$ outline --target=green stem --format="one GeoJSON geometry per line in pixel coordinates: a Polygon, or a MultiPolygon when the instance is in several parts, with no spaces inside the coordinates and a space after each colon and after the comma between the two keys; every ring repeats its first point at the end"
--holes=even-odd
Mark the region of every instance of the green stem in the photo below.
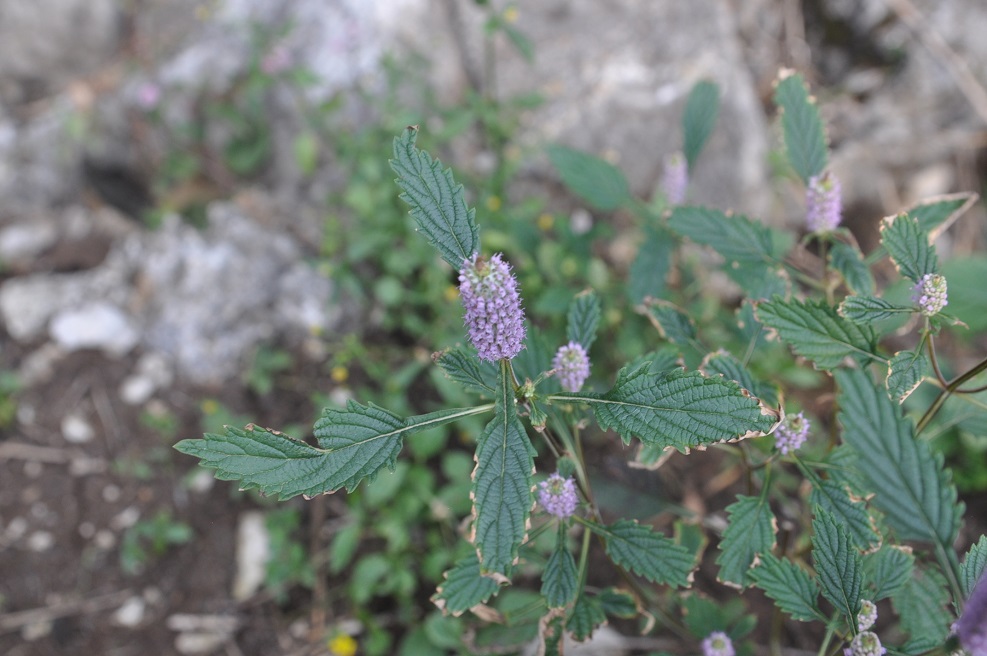
{"type": "Polygon", "coordinates": [[[920,434],[927,426],[941,408],[950,395],[958,391],[959,387],[966,382],[987,370],[987,358],[986,358],[965,373],[959,376],[947,385],[940,392],[929,408],[919,421],[916,427],[916,435],[920,434]]]}

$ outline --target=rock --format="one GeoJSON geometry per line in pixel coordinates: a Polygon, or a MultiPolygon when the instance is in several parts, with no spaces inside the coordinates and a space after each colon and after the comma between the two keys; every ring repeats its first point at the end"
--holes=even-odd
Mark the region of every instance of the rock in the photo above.
{"type": "Polygon", "coordinates": [[[64,439],[68,442],[76,444],[86,443],[92,440],[95,435],[95,431],[90,423],[81,415],[75,413],[71,413],[64,416],[61,422],[61,429],[64,439]]]}
{"type": "Polygon", "coordinates": [[[37,217],[33,220],[8,226],[0,230],[0,257],[5,263],[18,265],[28,262],[53,245],[58,238],[58,232],[54,223],[37,217]]]}
{"type": "Polygon", "coordinates": [[[106,302],[96,300],[79,308],[58,312],[52,319],[49,330],[51,336],[56,343],[67,351],[94,348],[116,356],[124,355],[136,346],[140,338],[134,321],[118,307],[106,302]]]}
{"type": "Polygon", "coordinates": [[[263,584],[266,576],[266,565],[270,555],[270,537],[267,530],[264,512],[250,511],[241,513],[237,527],[236,558],[237,566],[232,589],[233,598],[237,601],[245,601],[255,594],[263,584]]]}
{"type": "Polygon", "coordinates": [[[189,633],[181,633],[175,638],[174,645],[177,652],[184,655],[189,656],[212,653],[225,643],[230,637],[229,635],[217,633],[211,633],[191,632],[189,633]]]}
{"type": "Polygon", "coordinates": [[[53,534],[47,531],[36,531],[27,538],[27,545],[28,549],[38,553],[47,551],[53,547],[55,543],[55,539],[53,534]]]}
{"type": "Polygon", "coordinates": [[[137,596],[133,596],[128,599],[116,610],[112,616],[113,623],[128,628],[135,628],[143,621],[146,608],[146,604],[143,598],[137,596]]]}
{"type": "Polygon", "coordinates": [[[110,520],[110,526],[115,530],[120,531],[132,527],[137,523],[141,516],[140,509],[135,506],[128,506],[110,520]]]}
{"type": "Polygon", "coordinates": [[[149,352],[142,355],[137,363],[135,373],[125,379],[121,385],[120,394],[125,403],[132,405],[139,405],[147,401],[157,390],[167,388],[173,381],[173,372],[167,358],[156,352],[149,352]]]}

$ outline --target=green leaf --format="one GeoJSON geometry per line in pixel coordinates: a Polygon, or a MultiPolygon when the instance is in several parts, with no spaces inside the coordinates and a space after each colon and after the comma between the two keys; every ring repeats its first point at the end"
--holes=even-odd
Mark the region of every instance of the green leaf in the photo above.
{"type": "Polygon", "coordinates": [[[725,268],[725,272],[743,291],[748,297],[749,301],[768,299],[776,295],[787,296],[791,286],[791,279],[787,272],[782,267],[761,263],[747,262],[743,263],[736,262],[725,268]]]}
{"type": "Polygon", "coordinates": [[[567,319],[567,336],[569,340],[579,343],[588,352],[596,337],[601,315],[600,301],[594,292],[587,290],[577,295],[573,300],[569,308],[567,319]]]}
{"type": "Polygon", "coordinates": [[[930,234],[933,240],[951,225],[955,220],[972,206],[978,198],[977,193],[967,192],[958,193],[926,199],[910,207],[905,211],[908,215],[917,220],[921,231],[930,234]]]}
{"type": "Polygon", "coordinates": [[[642,303],[647,297],[658,298],[664,293],[666,285],[666,277],[670,268],[673,254],[678,244],[677,237],[664,228],[649,226],[645,228],[645,240],[641,245],[636,257],[630,267],[627,289],[628,297],[634,305],[642,303]]]}
{"type": "Polygon", "coordinates": [[[706,356],[700,366],[700,371],[708,377],[719,375],[727,379],[736,382],[742,387],[761,400],[773,407],[777,406],[778,400],[777,389],[773,386],[755,379],[748,369],[733,355],[721,349],[706,356]]]}
{"type": "Polygon", "coordinates": [[[532,505],[531,488],[534,469],[533,449],[517,413],[511,372],[507,361],[501,361],[494,418],[487,426],[478,441],[472,491],[475,518],[473,541],[479,550],[482,573],[508,574],[517,556],[518,549],[525,536],[527,522],[532,505]]]}
{"type": "Polygon", "coordinates": [[[725,620],[723,608],[718,604],[698,594],[694,593],[683,598],[682,603],[684,614],[683,622],[690,633],[699,638],[703,638],[715,631],[726,631],[729,627],[725,620]]]}
{"type": "Polygon", "coordinates": [[[922,350],[912,351],[906,351],[897,352],[890,360],[886,385],[891,398],[900,404],[918,387],[924,377],[929,365],[929,361],[922,350]]]}
{"type": "Polygon", "coordinates": [[[468,389],[490,397],[494,397],[497,377],[496,367],[493,363],[481,361],[477,355],[461,347],[457,347],[433,354],[433,360],[443,371],[447,377],[462,384],[468,389]]]}
{"type": "Polygon", "coordinates": [[[612,211],[632,199],[627,181],[622,172],[611,164],[591,154],[558,145],[551,145],[546,149],[550,159],[557,170],[566,186],[594,208],[603,211],[612,211]]]}
{"type": "Polygon", "coordinates": [[[979,579],[982,575],[987,565],[987,535],[983,535],[976,544],[972,546],[965,556],[961,566],[962,584],[964,592],[968,597],[972,592],[974,587],[979,579]]]}
{"type": "Polygon", "coordinates": [[[882,244],[892,258],[901,274],[917,283],[925,274],[938,273],[939,266],[935,250],[930,244],[928,234],[921,230],[917,220],[903,213],[896,216],[888,217],[883,220],[880,231],[882,244]]]}
{"type": "Polygon", "coordinates": [[[548,560],[542,573],[542,582],[541,593],[545,598],[548,608],[562,608],[574,600],[579,588],[579,581],[577,569],[573,557],[566,547],[564,532],[557,541],[556,546],[548,560]]]}
{"type": "Polygon", "coordinates": [[[892,303],[883,299],[871,296],[847,296],[838,308],[838,313],[843,317],[855,323],[862,324],[868,324],[890,318],[902,313],[910,314],[916,310],[913,306],[903,306],[892,303]]]}
{"type": "Polygon", "coordinates": [[[823,172],[827,165],[828,156],[825,131],[819,111],[801,76],[797,74],[789,74],[777,83],[774,99],[782,111],[783,132],[789,161],[803,182],[808,185],[810,178],[823,172]]]}
{"type": "Polygon", "coordinates": [[[905,654],[920,654],[942,645],[948,634],[953,617],[947,608],[949,598],[944,579],[936,571],[916,569],[914,576],[910,577],[892,598],[893,605],[899,616],[901,628],[909,633],[910,639],[902,649],[905,654]]]}
{"type": "Polygon", "coordinates": [[[852,499],[847,490],[841,483],[833,480],[817,480],[813,480],[813,487],[810,497],[810,504],[818,506],[837,517],[849,534],[853,544],[858,549],[866,551],[877,547],[880,542],[880,537],[869,514],[863,501],[859,499],[852,499]]]}
{"type": "Polygon", "coordinates": [[[783,257],[791,245],[791,237],[741,215],[728,214],[716,209],[690,206],[677,206],[672,212],[668,224],[672,230],[696,243],[711,247],[728,261],[753,263],[762,262],[773,262],[783,257]]]}
{"type": "Polygon", "coordinates": [[[432,159],[429,154],[416,148],[417,128],[409,127],[398,137],[394,139],[393,158],[390,162],[391,167],[398,176],[396,182],[403,192],[399,197],[411,207],[410,212],[418,225],[418,229],[454,270],[461,269],[464,261],[479,252],[480,246],[477,226],[475,222],[475,210],[467,206],[462,185],[456,182],[450,168],[443,170],[441,161],[432,159]]]}
{"type": "Polygon", "coordinates": [[[456,616],[486,601],[497,592],[499,585],[495,579],[481,574],[477,553],[473,552],[456,563],[453,568],[445,573],[443,582],[438,588],[431,600],[445,612],[456,616]]]}
{"type": "Polygon", "coordinates": [[[852,447],[859,459],[858,466],[874,494],[872,503],[885,513],[887,522],[896,532],[900,540],[913,540],[936,543],[945,552],[949,552],[958,529],[964,504],[957,503],[956,490],[943,466],[941,454],[934,455],[925,441],[915,439],[912,422],[904,417],[900,406],[893,402],[881,388],[875,386],[866,372],[858,370],[840,370],[834,374],[840,391],[838,399],[840,410],[838,418],[843,427],[843,440],[852,447]]]}
{"type": "Polygon", "coordinates": [[[687,587],[694,562],[694,555],[689,550],[647,526],[641,525],[632,520],[621,520],[609,526],[593,525],[589,528],[604,538],[606,552],[614,563],[643,577],[650,581],[680,587],[687,587]]]}
{"type": "Polygon", "coordinates": [[[914,564],[914,556],[904,548],[885,544],[877,551],[863,556],[864,579],[871,592],[870,600],[875,602],[893,595],[911,578],[914,564]]]}
{"type": "Polygon", "coordinates": [[[785,301],[778,296],[770,301],[760,301],[756,307],[756,316],[762,324],[777,331],[781,338],[798,354],[810,360],[820,369],[830,370],[842,365],[849,356],[862,363],[876,358],[876,337],[871,327],[857,325],[838,315],[837,310],[821,301],[785,301]]]}
{"type": "Polygon", "coordinates": [[[983,284],[987,277],[987,259],[981,254],[968,257],[951,258],[943,264],[943,274],[947,279],[949,288],[948,311],[970,327],[971,334],[987,330],[987,312],[983,312],[987,304],[987,285],[983,284]]]}
{"type": "Polygon", "coordinates": [[[695,324],[688,315],[672,303],[658,299],[651,299],[646,302],[644,313],[652,324],[658,331],[661,337],[680,347],[694,346],[697,335],[695,324]]]}
{"type": "Polygon", "coordinates": [[[719,547],[719,553],[716,562],[720,569],[717,579],[721,582],[741,588],[750,584],[749,571],[758,554],[770,553],[775,543],[776,521],[765,498],[737,495],[737,501],[726,508],[729,518],[729,523],[723,534],[719,547]]]}
{"type": "Polygon", "coordinates": [[[874,279],[858,247],[854,244],[848,244],[841,241],[830,241],[829,262],[831,267],[840,273],[848,287],[855,293],[861,295],[873,295],[875,287],[874,279]]]}
{"type": "Polygon", "coordinates": [[[346,410],[327,409],[315,425],[315,434],[321,448],[317,448],[279,432],[250,425],[243,429],[226,427],[226,435],[206,434],[203,439],[181,441],[174,446],[180,452],[200,458],[202,466],[214,468],[218,479],[240,481],[242,489],[254,489],[286,499],[299,495],[312,496],[345,488],[352,490],[364,478],[372,479],[385,467],[392,469],[406,435],[485,411],[490,408],[454,409],[403,419],[374,405],[363,406],[351,400],[346,410]]]}
{"type": "Polygon", "coordinates": [[[862,579],[862,566],[860,554],[854,547],[847,529],[836,516],[817,506],[814,512],[812,545],[814,565],[822,588],[822,593],[844,616],[851,625],[856,624],[856,615],[859,610],[862,579]]]}
{"type": "Polygon", "coordinates": [[[615,588],[610,587],[604,589],[598,593],[597,597],[604,611],[608,616],[626,619],[632,619],[638,615],[641,611],[633,596],[628,592],[615,588]]]}
{"type": "Polygon", "coordinates": [[[590,405],[601,428],[617,430],[626,444],[634,434],[644,443],[661,448],[673,447],[684,452],[693,447],[703,448],[712,443],[766,435],[778,421],[778,413],[765,407],[734,382],[719,377],[707,378],[697,371],[687,372],[681,369],[653,372],[648,362],[635,368],[625,367],[619,372],[616,384],[606,394],[580,393],[551,395],[550,399],[561,399],[567,402],[581,402],[590,405]]]}
{"type": "Polygon", "coordinates": [[[596,628],[606,622],[606,616],[598,600],[587,595],[584,591],[578,598],[571,615],[567,621],[566,627],[576,641],[580,642],[586,640],[596,628]]]}
{"type": "Polygon", "coordinates": [[[827,623],[828,619],[818,608],[819,584],[808,573],[793,562],[786,559],[782,560],[769,553],[762,555],[760,564],[750,571],[750,577],[754,584],[776,603],[780,609],[797,621],[810,621],[819,620],[827,623]]]}
{"type": "Polygon", "coordinates": [[[683,136],[683,149],[690,172],[694,167],[695,161],[712,132],[716,124],[719,111],[719,89],[717,85],[710,81],[703,80],[695,84],[690,92],[682,118],[683,136]]]}

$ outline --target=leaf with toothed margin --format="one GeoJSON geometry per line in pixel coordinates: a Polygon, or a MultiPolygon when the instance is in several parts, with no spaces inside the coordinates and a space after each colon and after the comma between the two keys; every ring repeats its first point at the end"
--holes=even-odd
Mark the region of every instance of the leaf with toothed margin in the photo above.
{"type": "Polygon", "coordinates": [[[607,619],[601,603],[594,597],[589,596],[585,590],[580,594],[566,623],[566,628],[576,641],[585,641],[597,627],[605,623],[607,619]]]}
{"type": "Polygon", "coordinates": [[[662,449],[672,447],[684,452],[693,447],[703,448],[713,443],[766,435],[779,420],[779,413],[766,407],[736,383],[720,377],[707,378],[697,371],[687,372],[681,369],[654,371],[649,361],[624,368],[619,372],[615,386],[604,394],[582,392],[553,394],[548,399],[588,404],[594,412],[597,422],[603,429],[615,429],[627,444],[636,435],[642,442],[662,449]]]}
{"type": "Polygon", "coordinates": [[[475,352],[471,353],[461,347],[457,347],[433,354],[433,360],[443,371],[447,377],[461,384],[470,390],[490,397],[494,396],[496,384],[496,367],[492,363],[480,360],[475,352]]]}
{"type": "Polygon", "coordinates": [[[686,313],[672,303],[659,299],[646,300],[642,311],[663,338],[680,347],[692,346],[696,345],[697,333],[695,323],[686,313]]]}
{"type": "Polygon", "coordinates": [[[550,161],[559,173],[565,185],[594,208],[603,211],[613,211],[633,199],[627,180],[622,171],[612,164],[592,154],[554,144],[546,148],[550,161]]]}
{"type": "Polygon", "coordinates": [[[880,536],[876,531],[873,521],[869,515],[863,501],[859,499],[853,499],[844,485],[831,479],[826,480],[812,479],[813,487],[810,496],[810,504],[819,507],[835,516],[846,529],[855,547],[861,550],[870,550],[876,548],[880,543],[880,536]]]}
{"type": "Polygon", "coordinates": [[[855,243],[846,243],[834,240],[830,242],[829,257],[829,263],[832,268],[839,272],[848,287],[855,293],[861,295],[872,295],[875,287],[873,276],[858,247],[855,243]]]}
{"type": "Polygon", "coordinates": [[[417,127],[407,127],[402,134],[394,139],[393,148],[394,157],[390,162],[391,167],[398,176],[396,182],[403,192],[399,197],[411,207],[411,213],[417,224],[419,230],[426,239],[455,270],[461,269],[465,260],[469,259],[480,250],[478,228],[475,221],[475,210],[468,207],[462,185],[456,182],[450,168],[442,169],[442,163],[416,147],[417,127]]]}
{"type": "Polygon", "coordinates": [[[575,297],[569,307],[567,318],[567,339],[579,343],[588,352],[595,340],[601,316],[600,302],[596,294],[590,290],[586,290],[575,297]]]}
{"type": "Polygon", "coordinates": [[[472,497],[474,504],[474,527],[472,540],[478,550],[482,572],[508,575],[512,568],[519,548],[524,539],[531,508],[533,504],[531,492],[534,467],[534,450],[517,413],[511,372],[507,361],[501,360],[494,416],[479,437],[476,454],[476,466],[473,473],[472,497]]]}
{"type": "Polygon", "coordinates": [[[987,567],[987,535],[982,535],[976,544],[974,544],[964,558],[961,567],[962,580],[961,581],[965,594],[970,596],[974,587],[987,567]]]}
{"type": "Polygon", "coordinates": [[[789,161],[796,172],[807,186],[812,177],[821,174],[828,164],[828,154],[825,131],[818,107],[810,96],[806,85],[802,77],[789,71],[784,71],[775,88],[774,100],[782,112],[782,121],[785,145],[789,161]]]}
{"type": "Polygon", "coordinates": [[[737,501],[726,508],[729,518],[729,523],[722,536],[716,561],[720,568],[717,580],[742,589],[751,583],[749,572],[759,554],[770,553],[775,543],[776,521],[765,498],[738,495],[737,501]]]}
{"type": "Polygon", "coordinates": [[[250,425],[243,429],[227,426],[225,435],[207,433],[202,439],[184,440],[174,445],[178,451],[199,458],[203,466],[216,469],[217,479],[240,481],[242,489],[253,489],[285,499],[300,495],[313,496],[346,488],[352,491],[363,478],[373,479],[384,467],[392,469],[406,435],[442,425],[471,415],[489,411],[491,406],[445,410],[403,419],[375,405],[363,406],[351,400],[346,410],[326,409],[315,425],[315,435],[319,443],[318,448],[279,432],[250,425]]]}
{"type": "Polygon", "coordinates": [[[841,518],[816,506],[814,510],[815,518],[812,523],[813,531],[813,559],[823,594],[844,617],[852,625],[860,608],[860,593],[862,582],[862,565],[860,553],[856,548],[841,518]]]}
{"type": "Polygon", "coordinates": [[[929,362],[923,350],[911,351],[907,350],[896,353],[890,360],[886,384],[890,397],[898,403],[903,403],[922,381],[929,366],[929,362]]]}
{"type": "Polygon", "coordinates": [[[719,111],[719,87],[713,82],[706,80],[701,80],[694,85],[690,92],[682,118],[683,138],[683,151],[690,171],[694,168],[696,159],[712,132],[716,124],[719,111]]]}
{"type": "Polygon", "coordinates": [[[928,233],[934,238],[947,229],[955,220],[972,206],[979,198],[978,194],[970,192],[962,192],[954,194],[945,195],[925,199],[908,208],[905,213],[918,221],[919,227],[922,231],[928,233]]]}
{"type": "Polygon", "coordinates": [[[566,546],[565,529],[564,524],[560,524],[559,536],[554,549],[545,566],[542,576],[542,582],[541,593],[549,608],[562,608],[574,600],[579,589],[579,579],[576,565],[573,557],[566,546]]]}
{"type": "Polygon", "coordinates": [[[901,274],[917,284],[925,274],[938,273],[939,267],[937,255],[929,240],[928,234],[921,229],[917,220],[903,213],[883,219],[880,229],[882,245],[890,255],[901,274]]]}
{"type": "Polygon", "coordinates": [[[588,525],[590,529],[605,539],[605,551],[614,563],[652,582],[681,587],[687,587],[694,564],[695,555],[686,548],[649,527],[632,520],[621,520],[609,526],[602,526],[595,524],[588,525]]]}
{"type": "Polygon", "coordinates": [[[869,324],[891,318],[901,314],[909,314],[915,312],[915,306],[901,306],[881,298],[870,296],[847,296],[838,308],[838,313],[843,317],[857,324],[869,324]]]}
{"type": "Polygon", "coordinates": [[[818,607],[819,585],[817,581],[791,560],[778,558],[771,553],[762,554],[761,561],[750,573],[751,578],[756,586],[775,602],[780,609],[797,621],[811,621],[818,620],[825,623],[829,620],[818,607]]]}
{"type": "Polygon", "coordinates": [[[456,616],[484,602],[497,592],[499,585],[495,579],[481,574],[478,557],[475,552],[456,562],[455,566],[445,573],[443,582],[438,588],[436,593],[431,600],[446,613],[456,616]]]}
{"type": "Polygon", "coordinates": [[[892,596],[912,577],[914,558],[909,548],[886,544],[875,552],[864,555],[862,560],[863,566],[864,581],[868,591],[867,598],[874,602],[892,596]]]}
{"type": "Polygon", "coordinates": [[[721,349],[706,356],[698,369],[705,375],[710,376],[719,375],[735,382],[755,396],[773,407],[777,405],[778,392],[776,387],[755,379],[749,370],[733,355],[721,349]]]}

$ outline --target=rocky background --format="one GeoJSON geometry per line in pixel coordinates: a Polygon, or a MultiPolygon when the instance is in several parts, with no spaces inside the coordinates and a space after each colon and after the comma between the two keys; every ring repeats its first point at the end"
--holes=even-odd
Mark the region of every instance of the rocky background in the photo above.
{"type": "MultiPolygon", "coordinates": [[[[427,75],[436,95],[452,103],[476,81],[482,52],[461,34],[478,29],[483,15],[467,0],[0,0],[0,368],[20,381],[11,418],[0,431],[0,652],[7,654],[202,654],[321,653],[308,642],[308,625],[278,615],[256,591],[249,548],[257,518],[239,511],[223,487],[197,472],[148,426],[148,417],[176,417],[175,439],[197,435],[206,397],[286,424],[303,395],[287,391],[276,403],[257,408],[242,379],[257,347],[273,344],[290,349],[330,396],[342,385],[319,369],[328,355],[320,334],[359,331],[373,316],[343,293],[328,273],[305,262],[320,250],[327,195],[344,183],[331,160],[321,161],[316,175],[301,171],[286,139],[276,139],[270,166],[245,184],[218,174],[199,190],[200,226],[167,212],[153,230],[139,219],[157,202],[150,178],[164,138],[145,118],[154,89],[168,97],[158,110],[165,125],[187,123],[203,90],[221,97],[251,64],[251,25],[293,26],[279,47],[316,76],[303,92],[312,104],[380,86],[384,53],[420,53],[431,62],[427,75]],[[177,549],[136,577],[119,573],[118,552],[126,529],[165,510],[188,521],[198,537],[192,549],[177,549]],[[149,459],[160,475],[137,477],[123,465],[149,459]]],[[[987,15],[980,0],[660,0],[541,0],[518,3],[517,26],[536,46],[533,63],[499,43],[498,94],[541,93],[546,102],[524,114],[517,142],[534,151],[553,141],[606,156],[626,172],[636,193],[648,196],[659,178],[664,155],[679,148],[678,119],[690,88],[698,79],[714,79],[722,89],[721,117],[690,192],[705,203],[794,226],[800,219],[798,190],[772,185],[771,155],[780,146],[769,97],[780,67],[798,68],[811,81],[830,129],[834,170],[843,183],[847,219],[865,242],[880,218],[930,195],[982,189],[987,171],[987,15]]],[[[527,161],[512,195],[560,193],[546,156],[527,161]]],[[[953,253],[983,247],[983,209],[978,205],[954,231],[953,253]]],[[[303,119],[291,97],[272,92],[272,133],[292,135],[303,119]]],[[[449,164],[481,168],[485,154],[466,139],[449,164]]]]}

